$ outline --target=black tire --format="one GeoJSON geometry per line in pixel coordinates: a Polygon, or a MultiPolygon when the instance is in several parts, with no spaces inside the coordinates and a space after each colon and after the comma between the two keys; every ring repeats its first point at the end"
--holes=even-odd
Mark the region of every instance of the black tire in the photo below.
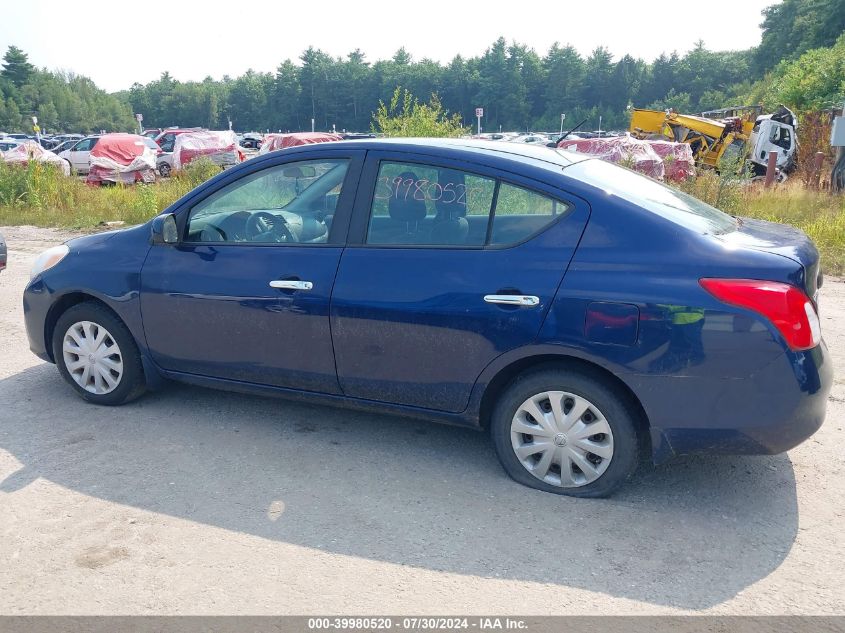
{"type": "Polygon", "coordinates": [[[498,457],[507,474],[518,483],[547,492],[577,497],[598,498],[608,496],[623,484],[633,473],[638,465],[640,452],[635,420],[638,413],[635,407],[608,382],[596,373],[566,369],[547,369],[528,372],[517,377],[500,396],[493,411],[490,427],[493,443],[498,457]],[[578,487],[568,488],[552,485],[531,474],[515,454],[511,439],[511,423],[519,407],[531,397],[546,391],[564,391],[586,399],[600,410],[610,427],[613,438],[613,454],[607,469],[595,480],[578,487]]]}
{"type": "Polygon", "coordinates": [[[158,171],[161,177],[169,177],[171,173],[171,167],[166,163],[162,163],[158,165],[158,171]]]}
{"type": "Polygon", "coordinates": [[[136,342],[126,326],[111,310],[99,303],[89,301],[73,305],[59,317],[54,330],[52,340],[53,357],[61,375],[83,399],[95,404],[111,406],[124,404],[140,397],[146,391],[146,386],[141,358],[136,342]],[[123,366],[123,372],[116,387],[108,393],[97,394],[86,390],[70,375],[63,352],[63,340],[70,327],[75,324],[84,321],[89,321],[106,329],[118,347],[123,366]]]}

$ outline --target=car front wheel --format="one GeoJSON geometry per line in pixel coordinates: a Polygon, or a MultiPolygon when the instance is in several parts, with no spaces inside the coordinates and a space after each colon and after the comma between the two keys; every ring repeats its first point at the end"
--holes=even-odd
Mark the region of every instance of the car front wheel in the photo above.
{"type": "Polygon", "coordinates": [[[123,323],[107,308],[95,302],[85,302],[71,307],[59,318],[55,328],[52,342],[55,361],[62,377],[86,400],[96,404],[117,405],[128,402],[140,396],[146,390],[140,355],[132,335],[123,323]]]}
{"type": "Polygon", "coordinates": [[[560,369],[533,372],[518,377],[500,397],[491,420],[491,434],[497,454],[508,475],[519,483],[544,491],[579,497],[605,497],[615,490],[635,471],[639,453],[634,411],[627,399],[617,394],[612,385],[598,376],[576,371],[560,369]]]}

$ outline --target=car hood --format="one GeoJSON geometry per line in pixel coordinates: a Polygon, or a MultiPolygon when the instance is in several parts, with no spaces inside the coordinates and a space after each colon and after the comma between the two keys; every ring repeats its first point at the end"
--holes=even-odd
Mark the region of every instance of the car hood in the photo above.
{"type": "Polygon", "coordinates": [[[136,225],[134,226],[95,233],[71,239],[66,242],[71,252],[75,252],[85,248],[89,248],[95,246],[105,243],[117,236],[137,231],[145,225],[136,225]]]}

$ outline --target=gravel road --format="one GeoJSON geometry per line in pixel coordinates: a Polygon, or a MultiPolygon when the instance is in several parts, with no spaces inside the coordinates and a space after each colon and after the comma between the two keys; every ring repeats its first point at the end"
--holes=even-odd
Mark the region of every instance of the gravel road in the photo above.
{"type": "Polygon", "coordinates": [[[605,614],[610,613],[845,614],[845,472],[845,284],[829,278],[821,296],[823,331],[834,357],[837,377],[825,426],[811,439],[788,454],[769,457],[696,457],[644,470],[611,500],[579,500],[533,491],[511,482],[500,469],[486,436],[469,430],[176,385],[121,408],[100,408],[81,402],[52,367],[28,352],[20,296],[36,253],[70,236],[53,230],[1,227],[10,247],[9,269],[0,275],[0,569],[0,614],[426,614],[605,614]]]}

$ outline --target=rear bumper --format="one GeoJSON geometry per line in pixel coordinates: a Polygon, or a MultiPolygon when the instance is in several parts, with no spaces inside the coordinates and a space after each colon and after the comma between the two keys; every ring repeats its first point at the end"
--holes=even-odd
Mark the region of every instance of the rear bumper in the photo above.
{"type": "Polygon", "coordinates": [[[746,379],[687,377],[635,377],[633,386],[649,416],[654,461],[659,464],[675,456],[700,452],[730,454],[775,454],[784,452],[800,444],[819,429],[825,418],[828,396],[833,380],[833,370],[826,345],[823,341],[819,346],[810,351],[784,354],[758,372],[746,379]],[[674,395],[666,398],[667,390],[674,395]]]}

